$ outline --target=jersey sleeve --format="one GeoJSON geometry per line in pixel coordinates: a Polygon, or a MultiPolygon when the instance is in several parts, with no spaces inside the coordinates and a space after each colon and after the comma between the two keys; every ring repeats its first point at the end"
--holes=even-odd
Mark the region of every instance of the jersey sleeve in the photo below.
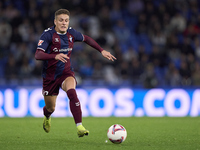
{"type": "Polygon", "coordinates": [[[82,33],[79,32],[71,27],[69,27],[68,32],[74,36],[74,42],[79,42],[77,41],[81,42],[84,41],[84,37],[82,33]]]}
{"type": "Polygon", "coordinates": [[[44,51],[45,53],[51,41],[51,35],[46,31],[44,31],[39,40],[37,48],[38,49],[44,51]]]}
{"type": "Polygon", "coordinates": [[[84,42],[86,43],[100,52],[104,51],[103,50],[103,48],[101,48],[101,46],[94,40],[90,37],[86,35],[82,35],[84,36],[84,42]]]}

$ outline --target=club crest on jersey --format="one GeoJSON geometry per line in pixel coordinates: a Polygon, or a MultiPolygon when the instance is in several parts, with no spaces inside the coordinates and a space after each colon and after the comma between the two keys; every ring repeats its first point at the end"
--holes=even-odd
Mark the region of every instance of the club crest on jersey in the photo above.
{"type": "Polygon", "coordinates": [[[59,38],[55,38],[55,42],[59,42],[59,38]]]}
{"type": "Polygon", "coordinates": [[[41,46],[44,41],[43,40],[39,40],[38,45],[39,46],[41,46]]]}
{"type": "Polygon", "coordinates": [[[72,41],[72,37],[70,35],[69,39],[71,43],[72,41]]]}

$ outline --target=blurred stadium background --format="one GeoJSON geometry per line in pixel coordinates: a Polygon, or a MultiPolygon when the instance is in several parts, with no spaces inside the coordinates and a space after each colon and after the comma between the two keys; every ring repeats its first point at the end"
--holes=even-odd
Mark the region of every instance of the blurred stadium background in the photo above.
{"type": "MultiPolygon", "coordinates": [[[[196,0],[63,0],[1,0],[0,3],[0,100],[0,116],[16,114],[17,106],[21,111],[19,101],[22,99],[28,99],[27,106],[32,102],[30,93],[35,93],[34,89],[41,88],[42,84],[41,72],[42,68],[42,62],[34,60],[34,55],[37,46],[38,40],[43,30],[53,25],[54,13],[58,8],[66,8],[71,12],[70,25],[77,30],[93,38],[105,49],[111,52],[118,60],[114,62],[110,62],[106,60],[95,50],[83,43],[76,43],[73,52],[71,60],[75,71],[79,90],[86,89],[86,93],[91,97],[91,87],[103,90],[114,95],[114,104],[123,106],[124,110],[129,106],[130,110],[125,116],[139,115],[160,116],[175,114],[179,113],[180,117],[189,115],[196,116],[200,115],[199,89],[200,79],[200,1],[196,0]],[[146,106],[145,96],[155,88],[158,89],[154,95],[162,93],[160,96],[154,96],[153,100],[146,104],[152,104],[151,110],[146,106]],[[129,102],[124,105],[117,100],[117,93],[120,89],[124,94],[125,100],[129,99],[129,102]],[[171,99],[166,96],[172,93],[178,93],[171,99]],[[22,97],[28,92],[27,98],[22,97]],[[163,111],[158,107],[164,107],[163,111]],[[19,92],[23,93],[21,98],[19,92]],[[9,113],[10,109],[14,110],[9,113]]],[[[99,111],[109,108],[112,104],[103,99],[113,99],[109,96],[101,97],[100,95],[99,101],[92,101],[98,103],[99,111]]],[[[38,98],[38,108],[42,107],[43,103],[39,101],[42,97],[39,89],[40,98],[38,98]]],[[[89,107],[89,111],[86,115],[99,116],[92,112],[89,107]]],[[[104,116],[107,116],[120,114],[120,111],[116,114],[112,111],[104,116]]],[[[37,116],[32,112],[28,110],[26,114],[37,116]]],[[[86,108],[90,106],[90,101],[88,105],[86,108]]],[[[118,106],[114,106],[113,110],[118,106]]]]}

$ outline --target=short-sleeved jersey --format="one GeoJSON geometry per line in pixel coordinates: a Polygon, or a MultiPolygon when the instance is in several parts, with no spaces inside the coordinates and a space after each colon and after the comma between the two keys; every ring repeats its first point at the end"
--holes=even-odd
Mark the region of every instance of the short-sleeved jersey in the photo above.
{"type": "MultiPolygon", "coordinates": [[[[52,54],[57,54],[62,53],[67,54],[69,58],[70,58],[73,48],[74,42],[78,41],[82,41],[84,40],[84,36],[81,33],[70,27],[68,29],[66,33],[67,34],[61,34],[56,32],[54,27],[52,27],[45,30],[44,31],[39,40],[37,49],[44,51],[45,53],[52,54]]],[[[69,60],[65,63],[62,62],[54,59],[50,59],[52,60],[44,60],[43,70],[42,73],[42,77],[48,80],[54,80],[64,74],[67,74],[71,69],[71,64],[69,60]]]]}

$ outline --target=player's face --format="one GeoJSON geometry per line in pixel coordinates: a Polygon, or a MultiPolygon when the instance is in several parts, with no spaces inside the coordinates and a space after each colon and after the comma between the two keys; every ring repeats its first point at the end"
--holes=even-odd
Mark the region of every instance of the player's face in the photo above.
{"type": "Polygon", "coordinates": [[[56,31],[63,34],[64,32],[65,34],[67,30],[69,25],[69,16],[66,14],[61,14],[57,16],[56,17],[54,21],[55,27],[56,25],[55,29],[56,31]]]}

